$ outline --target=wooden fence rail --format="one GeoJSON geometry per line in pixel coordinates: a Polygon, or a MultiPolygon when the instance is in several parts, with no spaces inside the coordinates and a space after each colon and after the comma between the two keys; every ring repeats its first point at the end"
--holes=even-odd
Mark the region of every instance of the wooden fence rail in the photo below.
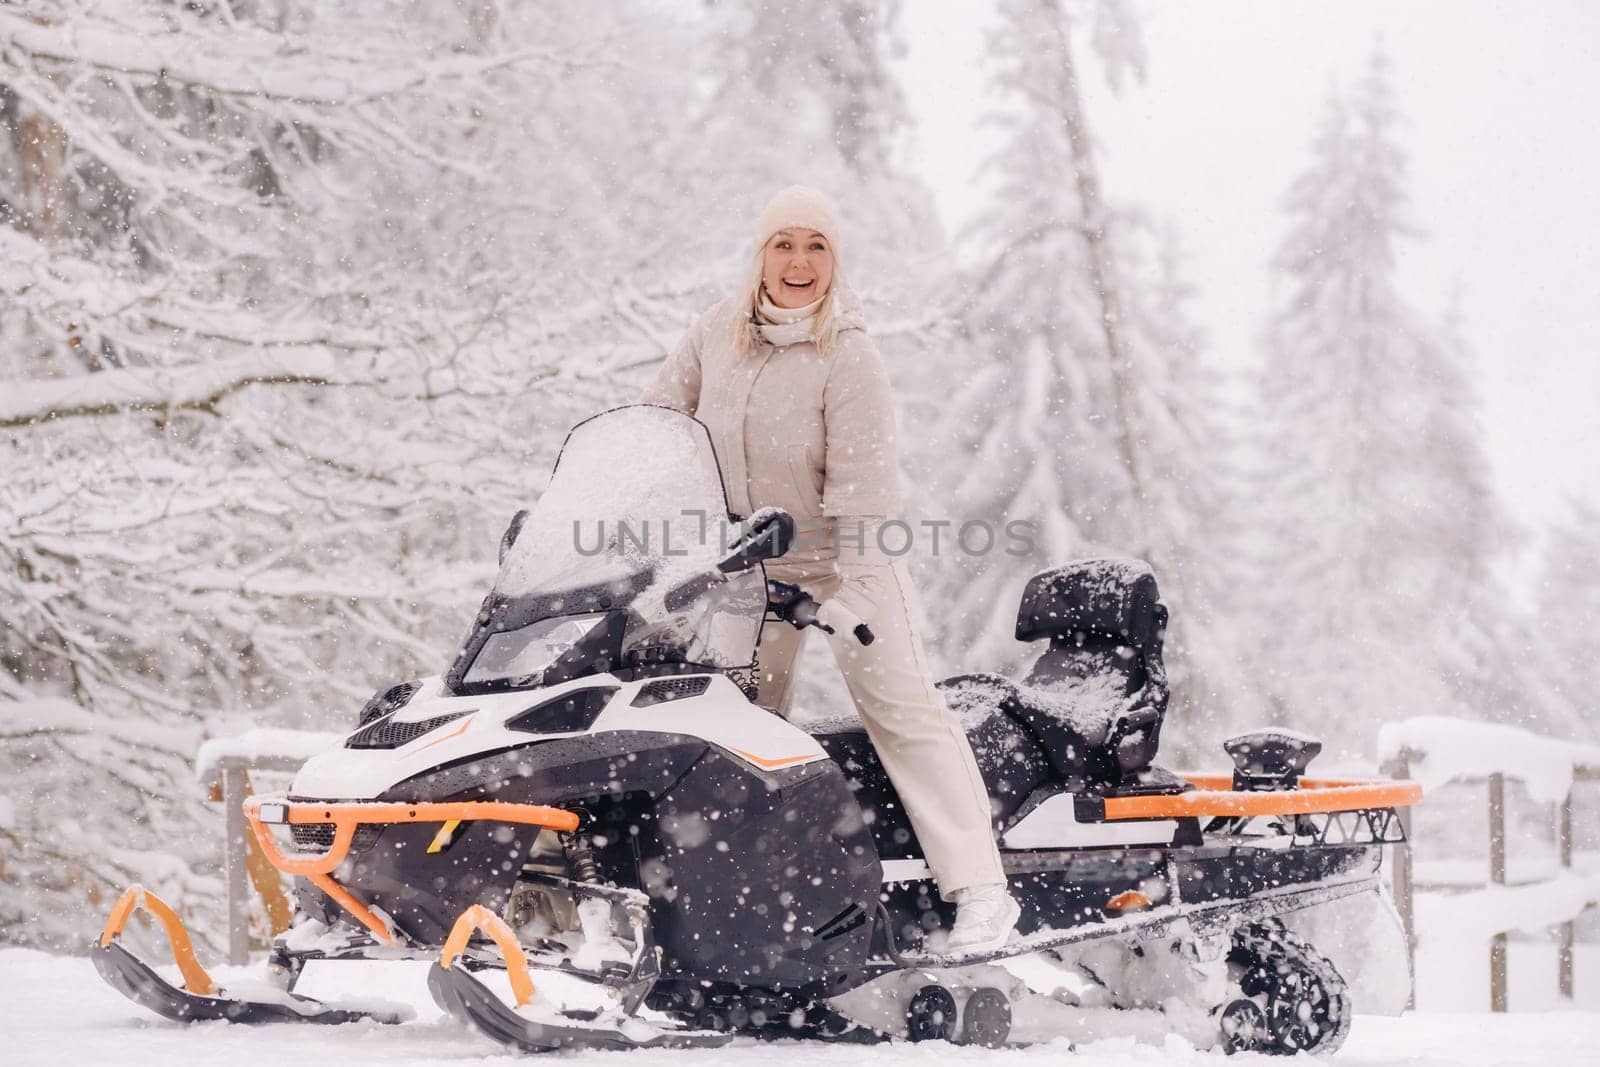
{"type": "MultiPolygon", "coordinates": [[[[1449,780],[1454,783],[1487,782],[1489,873],[1490,885],[1507,885],[1507,842],[1505,789],[1506,773],[1493,773],[1486,775],[1460,775],[1449,780]]],[[[1393,879],[1396,908],[1404,926],[1411,970],[1414,977],[1416,946],[1414,865],[1411,845],[1413,820],[1411,809],[1401,809],[1401,822],[1408,841],[1395,849],[1393,879]]],[[[1572,867],[1572,815],[1573,793],[1578,782],[1600,780],[1600,766],[1575,765],[1572,786],[1558,805],[1554,828],[1560,869],[1569,873],[1572,867]]],[[[1507,931],[1493,933],[1489,949],[1491,1012],[1508,1011],[1507,931]]],[[[1574,998],[1574,960],[1575,918],[1561,922],[1558,947],[1558,985],[1560,996],[1569,1001],[1574,998]]],[[[1425,753],[1406,748],[1384,765],[1383,773],[1396,778],[1411,778],[1413,767],[1425,758],[1425,753]]],[[[1600,899],[1590,899],[1587,907],[1600,906],[1600,899]]],[[[1407,1007],[1415,1007],[1414,986],[1407,1007]]]]}

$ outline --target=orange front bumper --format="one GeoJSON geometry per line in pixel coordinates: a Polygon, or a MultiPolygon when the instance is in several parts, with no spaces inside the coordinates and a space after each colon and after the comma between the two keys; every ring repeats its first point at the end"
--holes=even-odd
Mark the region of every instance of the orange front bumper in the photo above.
{"type": "Polygon", "coordinates": [[[364,824],[448,823],[474,821],[496,821],[538,826],[562,832],[576,831],[581,821],[575,813],[550,806],[487,801],[408,803],[378,802],[323,802],[290,800],[284,797],[252,796],[244,802],[244,814],[265,855],[276,868],[288,874],[304,876],[366,927],[382,943],[396,945],[401,941],[390,923],[358,900],[332,877],[332,872],[346,859],[358,828],[364,824]],[[269,827],[273,825],[330,825],[335,827],[333,842],[324,854],[289,856],[279,846],[269,827]]]}

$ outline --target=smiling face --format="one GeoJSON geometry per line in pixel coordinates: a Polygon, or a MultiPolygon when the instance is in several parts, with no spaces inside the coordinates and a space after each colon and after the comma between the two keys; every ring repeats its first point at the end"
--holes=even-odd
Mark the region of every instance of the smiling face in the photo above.
{"type": "Polygon", "coordinates": [[[801,308],[815,301],[829,290],[834,274],[834,258],[832,249],[825,237],[818,232],[804,229],[783,229],[773,235],[765,245],[762,280],[768,295],[775,305],[784,308],[801,308]]]}

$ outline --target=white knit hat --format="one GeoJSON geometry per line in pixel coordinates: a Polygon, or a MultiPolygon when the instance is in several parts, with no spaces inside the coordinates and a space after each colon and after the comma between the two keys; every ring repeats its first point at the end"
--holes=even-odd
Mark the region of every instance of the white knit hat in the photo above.
{"type": "Polygon", "coordinates": [[[775,195],[761,212],[756,225],[756,247],[762,247],[777,231],[788,228],[802,228],[820,233],[827,239],[836,259],[841,258],[840,226],[833,204],[825,194],[810,187],[795,185],[784,189],[775,195]]]}

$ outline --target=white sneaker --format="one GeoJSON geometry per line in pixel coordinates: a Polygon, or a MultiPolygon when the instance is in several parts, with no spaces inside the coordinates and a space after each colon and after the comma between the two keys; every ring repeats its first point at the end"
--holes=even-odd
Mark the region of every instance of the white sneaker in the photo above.
{"type": "Polygon", "coordinates": [[[1006,943],[1020,915],[1020,907],[1009,894],[1005,883],[998,882],[970,887],[959,892],[956,897],[958,908],[955,924],[941,952],[948,953],[966,953],[990,951],[1000,948],[1006,943]]]}

